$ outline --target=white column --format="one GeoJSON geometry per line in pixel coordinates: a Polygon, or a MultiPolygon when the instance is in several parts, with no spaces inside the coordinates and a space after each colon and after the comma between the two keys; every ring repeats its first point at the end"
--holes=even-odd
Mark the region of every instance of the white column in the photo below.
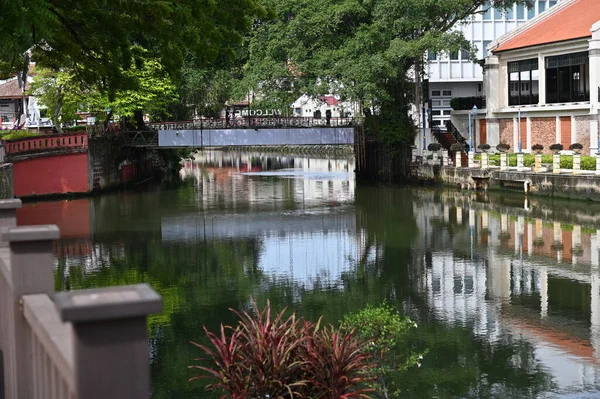
{"type": "Polygon", "coordinates": [[[481,221],[482,229],[486,229],[486,231],[489,227],[489,215],[488,211],[482,211],[481,214],[481,221]]]}
{"type": "Polygon", "coordinates": [[[590,75],[590,130],[590,151],[592,154],[599,151],[598,146],[598,138],[599,132],[598,115],[600,110],[600,106],[597,87],[600,87],[600,22],[597,22],[591,27],[592,37],[589,42],[589,59],[590,63],[589,67],[590,75]]]}
{"type": "Polygon", "coordinates": [[[513,119],[513,142],[512,149],[513,147],[513,152],[517,152],[518,151],[519,131],[519,127],[518,120],[515,116],[513,119]]]}
{"type": "Polygon", "coordinates": [[[560,248],[557,251],[557,261],[560,262],[562,258],[562,249],[561,251],[560,246],[562,243],[562,232],[560,224],[560,222],[554,222],[553,225],[553,236],[554,242],[552,243],[560,248]]]}
{"type": "Polygon", "coordinates": [[[548,281],[547,270],[546,266],[542,266],[540,269],[539,284],[540,288],[541,308],[540,314],[541,318],[546,318],[548,314],[548,281]]]}
{"type": "Polygon", "coordinates": [[[571,118],[571,144],[576,143],[577,141],[576,121],[576,120],[574,115],[572,115],[571,118]]]}
{"type": "Polygon", "coordinates": [[[450,212],[450,208],[448,205],[444,205],[443,208],[443,219],[445,223],[449,223],[450,217],[449,218],[450,212]]]}
{"type": "Polygon", "coordinates": [[[457,223],[458,225],[462,225],[463,221],[462,214],[462,208],[460,207],[456,207],[456,217],[457,223]]]}
{"type": "MultiPolygon", "coordinates": [[[[561,143],[561,125],[560,116],[556,116],[556,128],[555,143],[561,143]]],[[[553,143],[549,143],[547,147],[549,147],[550,144],[554,144],[553,143]]]]}
{"type": "Polygon", "coordinates": [[[528,152],[529,154],[532,144],[533,146],[532,139],[532,123],[531,118],[527,115],[526,122],[526,126],[527,132],[526,139],[526,143],[523,143],[524,147],[524,152],[528,152]]]}
{"type": "Polygon", "coordinates": [[[527,245],[528,245],[527,250],[529,257],[533,252],[533,242],[534,238],[533,233],[533,224],[531,223],[527,223],[527,233],[528,241],[527,245]]]}
{"type": "Polygon", "coordinates": [[[540,54],[538,56],[538,60],[539,68],[538,66],[539,75],[538,82],[539,82],[538,86],[539,96],[539,104],[543,106],[546,102],[546,87],[545,83],[546,79],[545,66],[545,61],[544,56],[540,54]]]}

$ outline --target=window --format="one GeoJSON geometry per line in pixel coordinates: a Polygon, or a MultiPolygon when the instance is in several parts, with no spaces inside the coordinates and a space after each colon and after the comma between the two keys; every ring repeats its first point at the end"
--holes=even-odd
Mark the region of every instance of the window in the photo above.
{"type": "Polygon", "coordinates": [[[442,100],[441,105],[447,107],[451,106],[450,105],[450,100],[442,100]]]}
{"type": "Polygon", "coordinates": [[[505,19],[511,21],[514,20],[514,5],[507,9],[505,17],[507,18],[505,19]]]}
{"type": "Polygon", "coordinates": [[[450,90],[443,90],[443,96],[452,96],[452,91],[450,90]]]}
{"type": "Polygon", "coordinates": [[[488,46],[492,43],[490,42],[492,41],[487,40],[483,41],[483,56],[484,58],[488,56],[489,55],[488,48],[487,50],[488,46]]]}
{"type": "Polygon", "coordinates": [[[446,116],[450,116],[452,111],[450,110],[444,110],[442,114],[446,116]]]}
{"type": "Polygon", "coordinates": [[[450,59],[453,60],[458,60],[458,51],[456,50],[450,52],[450,59]]]}
{"type": "Polygon", "coordinates": [[[465,49],[461,49],[460,56],[462,61],[463,60],[469,60],[470,56],[469,51],[465,49]]]}
{"type": "Polygon", "coordinates": [[[430,50],[428,50],[428,55],[427,59],[431,61],[433,60],[437,60],[437,53],[430,50]]]}
{"type": "Polygon", "coordinates": [[[590,100],[589,69],[589,57],[588,52],[581,52],[551,57],[547,57],[545,61],[546,77],[546,103],[552,103],[581,102],[590,100]]]}
{"type": "Polygon", "coordinates": [[[547,8],[550,8],[556,5],[557,1],[553,0],[549,1],[549,7],[547,8]]]}
{"type": "Polygon", "coordinates": [[[482,10],[484,10],[482,17],[483,20],[491,20],[492,18],[492,9],[490,4],[488,3],[490,2],[486,2],[482,7],[482,10]]]}
{"type": "Polygon", "coordinates": [[[432,116],[440,116],[442,115],[441,110],[432,110],[431,113],[432,116]]]}
{"type": "Polygon", "coordinates": [[[546,7],[546,0],[539,0],[538,3],[538,13],[545,11],[546,7]]]}
{"type": "Polygon", "coordinates": [[[437,120],[432,120],[431,122],[431,126],[441,126],[441,122],[443,121],[437,120]]]}
{"type": "Polygon", "coordinates": [[[432,104],[433,107],[437,107],[441,106],[441,101],[439,100],[434,100],[433,99],[432,104]]]}
{"type": "Polygon", "coordinates": [[[497,20],[502,20],[503,16],[502,13],[502,9],[496,8],[494,8],[494,19],[497,20]]]}
{"type": "Polygon", "coordinates": [[[441,91],[439,90],[433,90],[431,93],[432,97],[437,97],[441,96],[441,91]]]}
{"type": "Polygon", "coordinates": [[[478,83],[478,90],[477,88],[478,92],[480,92],[482,91],[482,84],[480,83],[478,83]]]}
{"type": "Polygon", "coordinates": [[[525,5],[523,4],[518,4],[517,7],[517,19],[520,20],[524,20],[525,18],[525,5]]]}
{"type": "Polygon", "coordinates": [[[539,63],[537,58],[508,63],[509,87],[508,85],[509,95],[509,106],[518,105],[535,104],[539,103],[539,63]]]}
{"type": "Polygon", "coordinates": [[[528,10],[528,19],[531,19],[535,17],[535,4],[532,0],[527,6],[528,10]]]}

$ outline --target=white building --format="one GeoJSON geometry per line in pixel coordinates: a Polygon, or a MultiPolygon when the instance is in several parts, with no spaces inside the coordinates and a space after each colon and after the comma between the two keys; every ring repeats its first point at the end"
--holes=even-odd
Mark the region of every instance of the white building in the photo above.
{"type": "Polygon", "coordinates": [[[349,117],[355,116],[356,108],[356,104],[352,102],[342,102],[339,98],[332,95],[323,96],[316,98],[304,94],[292,104],[294,118],[295,117],[304,117],[325,118],[328,110],[330,112],[332,118],[349,117]]]}
{"type": "MultiPolygon", "coordinates": [[[[438,126],[443,129],[451,114],[450,99],[457,97],[484,97],[483,86],[483,71],[480,65],[470,61],[468,52],[463,51],[450,54],[428,54],[429,95],[432,99],[433,105],[432,114],[433,126],[438,126]]],[[[515,5],[506,12],[492,8],[484,7],[487,11],[475,15],[456,27],[462,31],[466,39],[472,43],[478,50],[477,55],[479,60],[488,56],[487,48],[490,43],[499,37],[519,27],[536,16],[557,4],[561,0],[532,0],[529,8],[523,4],[515,5]]]]}

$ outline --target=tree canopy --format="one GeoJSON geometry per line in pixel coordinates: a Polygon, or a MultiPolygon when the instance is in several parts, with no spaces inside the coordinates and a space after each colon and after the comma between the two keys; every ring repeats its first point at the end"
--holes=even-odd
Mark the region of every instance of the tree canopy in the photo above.
{"type": "Polygon", "coordinates": [[[257,0],[140,0],[133,1],[113,0],[0,0],[0,37],[8,38],[0,49],[0,73],[5,76],[26,70],[28,59],[23,55],[31,51],[36,63],[51,69],[70,68],[80,81],[100,85],[109,92],[119,89],[126,89],[136,84],[126,72],[138,59],[132,48],[141,47],[148,51],[151,57],[159,60],[167,73],[174,75],[179,73],[185,57],[190,53],[199,65],[206,65],[220,56],[229,54],[250,26],[252,19],[266,14],[257,0]]]}
{"type": "MultiPolygon", "coordinates": [[[[269,96],[279,90],[290,90],[283,82],[293,81],[294,91],[316,94],[335,93],[346,99],[358,101],[376,111],[382,120],[380,130],[391,144],[412,143],[414,136],[414,125],[409,116],[409,107],[413,100],[415,73],[420,74],[425,51],[456,51],[463,48],[472,50],[462,34],[452,28],[490,2],[483,0],[334,0],[325,2],[320,0],[265,0],[268,8],[275,10],[277,17],[269,20],[260,20],[255,24],[249,46],[249,57],[245,79],[246,85],[255,89],[261,86],[261,92],[269,96]]],[[[493,2],[495,7],[502,8],[514,5],[514,0],[498,0],[493,2]]]]}

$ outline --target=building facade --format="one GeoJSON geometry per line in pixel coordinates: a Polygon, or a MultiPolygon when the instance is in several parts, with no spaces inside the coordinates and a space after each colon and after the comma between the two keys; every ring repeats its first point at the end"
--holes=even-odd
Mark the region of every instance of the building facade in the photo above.
{"type": "MultiPolygon", "coordinates": [[[[455,97],[484,97],[483,76],[483,69],[480,64],[471,62],[467,50],[450,54],[427,54],[428,61],[429,95],[432,100],[432,125],[443,129],[450,118],[452,109],[450,105],[451,99],[455,97]]],[[[550,9],[560,2],[556,0],[538,0],[530,2],[530,8],[522,4],[514,4],[512,8],[505,12],[485,5],[481,12],[464,21],[457,28],[473,46],[477,48],[477,59],[485,59],[488,55],[488,46],[497,38],[522,26],[543,12],[550,9]]]]}
{"type": "Polygon", "coordinates": [[[494,146],[501,142],[509,144],[514,151],[529,152],[534,144],[543,144],[547,153],[550,144],[559,143],[566,149],[573,143],[580,143],[584,146],[583,154],[598,152],[598,129],[600,73],[600,3],[596,0],[564,0],[553,9],[514,32],[501,37],[490,45],[491,53],[485,60],[486,121],[485,126],[488,144],[494,146]]]}

